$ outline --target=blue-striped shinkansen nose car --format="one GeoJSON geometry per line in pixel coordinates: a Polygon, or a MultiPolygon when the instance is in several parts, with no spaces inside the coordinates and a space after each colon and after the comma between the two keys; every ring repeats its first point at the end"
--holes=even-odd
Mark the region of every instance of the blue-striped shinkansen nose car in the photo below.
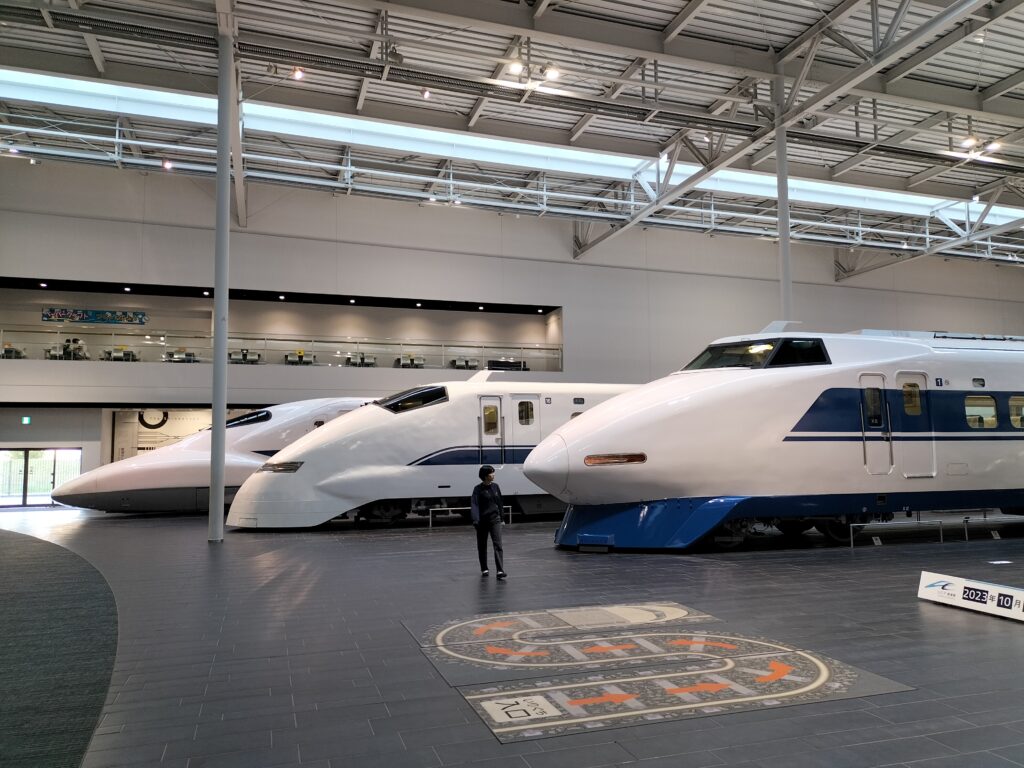
{"type": "Polygon", "coordinates": [[[1008,513],[1024,507],[1024,338],[892,331],[862,331],[849,334],[778,333],[727,338],[714,342],[684,369],[607,401],[556,430],[531,453],[524,468],[529,480],[571,504],[555,541],[562,546],[598,545],[620,548],[686,548],[709,534],[736,540],[757,524],[770,524],[789,534],[816,527],[831,539],[846,538],[849,523],[889,519],[895,514],[914,511],[997,507],[1008,513]]]}

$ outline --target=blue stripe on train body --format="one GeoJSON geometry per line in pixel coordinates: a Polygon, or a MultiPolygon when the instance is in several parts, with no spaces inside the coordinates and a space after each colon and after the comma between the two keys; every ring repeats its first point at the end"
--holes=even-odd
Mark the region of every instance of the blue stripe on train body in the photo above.
{"type": "Polygon", "coordinates": [[[499,465],[522,465],[525,461],[527,456],[535,446],[531,445],[519,446],[501,446],[484,447],[469,445],[471,446],[455,446],[444,448],[410,462],[408,466],[439,466],[488,464],[499,465]],[[501,458],[504,449],[504,460],[501,458]]]}
{"type": "MultiPolygon", "coordinates": [[[[921,392],[921,415],[912,415],[905,413],[902,390],[886,389],[884,393],[894,440],[929,440],[946,441],[972,438],[997,440],[1024,439],[1024,429],[1013,426],[1010,419],[1009,400],[1011,396],[1020,396],[1021,392],[931,389],[921,392]],[[972,428],[967,422],[965,410],[965,396],[992,396],[996,405],[997,426],[992,428],[972,428]],[[963,434],[931,436],[931,432],[963,434]]],[[[862,389],[852,388],[828,388],[820,394],[793,428],[792,433],[833,433],[829,436],[804,436],[792,434],[783,439],[787,441],[827,441],[862,440],[865,434],[861,422],[862,389]]],[[[881,440],[880,428],[866,430],[867,440],[881,440]]]]}
{"type": "Polygon", "coordinates": [[[692,545],[724,522],[733,519],[839,518],[843,515],[861,516],[866,509],[869,514],[910,510],[942,510],[989,507],[1000,508],[1024,506],[1024,488],[985,491],[973,490],[886,493],[882,495],[860,493],[765,497],[724,496],[665,499],[645,502],[602,505],[573,505],[567,512],[556,534],[555,543],[560,546],[600,545],[624,549],[682,549],[692,545]]]}

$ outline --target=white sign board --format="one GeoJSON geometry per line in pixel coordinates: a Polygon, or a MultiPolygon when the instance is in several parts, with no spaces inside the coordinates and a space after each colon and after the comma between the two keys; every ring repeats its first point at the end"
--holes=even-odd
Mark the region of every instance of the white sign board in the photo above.
{"type": "Polygon", "coordinates": [[[919,586],[918,597],[922,599],[1020,621],[1024,621],[1024,589],[1011,587],[924,571],[921,575],[919,586]]]}

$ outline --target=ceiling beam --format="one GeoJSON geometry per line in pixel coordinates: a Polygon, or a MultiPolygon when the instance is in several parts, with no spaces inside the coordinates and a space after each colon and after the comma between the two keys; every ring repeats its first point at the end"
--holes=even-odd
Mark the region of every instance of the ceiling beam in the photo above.
{"type": "Polygon", "coordinates": [[[843,95],[862,81],[885,68],[918,45],[949,25],[956,22],[972,9],[984,5],[985,0],[960,0],[908,33],[888,47],[876,52],[870,59],[848,73],[846,77],[827,86],[778,117],[776,128],[764,127],[753,136],[740,142],[715,161],[666,192],[656,201],[646,206],[625,222],[605,233],[574,253],[574,258],[578,259],[601,243],[616,237],[663,208],[711,177],[719,170],[729,167],[745,155],[766,142],[775,130],[788,128],[809,112],[843,95]]]}
{"type": "MultiPolygon", "coordinates": [[[[487,97],[481,97],[474,105],[470,112],[467,124],[471,129],[476,123],[483,113],[488,101],[487,97]]],[[[518,53],[522,42],[522,37],[518,36],[514,36],[506,49],[505,54],[506,58],[514,56],[518,53]]],[[[504,76],[507,64],[504,61],[495,67],[492,73],[492,79],[500,79],[504,76]]]]}
{"type": "Polygon", "coordinates": [[[945,34],[896,66],[886,73],[886,83],[893,83],[925,65],[932,59],[959,44],[971,39],[978,34],[983,34],[989,27],[1024,5],[1024,0],[1004,0],[992,9],[990,18],[986,20],[967,19],[956,28],[945,34]]]}
{"type": "Polygon", "coordinates": [[[676,16],[663,31],[663,40],[666,44],[681,33],[687,24],[689,24],[697,15],[709,5],[710,0],[690,0],[687,4],[676,16]]]}
{"type": "MultiPolygon", "coordinates": [[[[590,113],[583,116],[570,131],[569,142],[577,141],[597,115],[590,113]]],[[[627,80],[632,78],[638,71],[642,71],[649,61],[645,59],[636,59],[625,68],[619,77],[620,80],[627,80]]],[[[606,88],[604,97],[613,99],[619,96],[628,85],[622,82],[618,82],[606,88]]]]}
{"type": "Polygon", "coordinates": [[[825,15],[817,22],[808,28],[780,51],[778,57],[780,61],[785,62],[798,56],[805,45],[825,31],[840,24],[865,4],[868,0],[845,0],[841,4],[825,15]]]}
{"type": "MultiPolygon", "coordinates": [[[[916,136],[921,132],[932,128],[950,119],[951,115],[945,112],[939,112],[901,131],[895,135],[884,140],[885,145],[900,144],[916,136]]],[[[872,158],[867,148],[832,167],[832,177],[837,178],[872,158]]],[[[870,148],[878,147],[883,141],[870,146],[870,148]]]]}

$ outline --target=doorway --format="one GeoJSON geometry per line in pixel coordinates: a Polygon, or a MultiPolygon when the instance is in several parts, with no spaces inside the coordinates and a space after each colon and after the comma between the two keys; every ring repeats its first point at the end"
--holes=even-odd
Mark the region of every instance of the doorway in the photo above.
{"type": "Polygon", "coordinates": [[[53,503],[50,494],[55,487],[81,474],[81,448],[43,448],[39,449],[0,449],[0,507],[40,505],[49,505],[53,503]]]}

